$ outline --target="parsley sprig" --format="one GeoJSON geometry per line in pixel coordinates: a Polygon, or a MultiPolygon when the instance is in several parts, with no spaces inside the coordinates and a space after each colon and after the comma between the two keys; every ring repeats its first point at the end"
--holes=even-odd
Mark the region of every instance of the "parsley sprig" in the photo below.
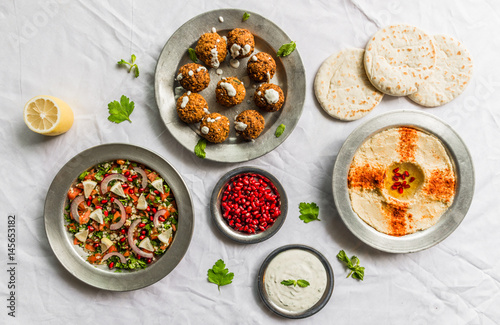
{"type": "Polygon", "coordinates": [[[131,56],[131,60],[132,61],[128,62],[122,59],[116,63],[121,66],[129,66],[128,72],[130,73],[132,70],[133,68],[134,70],[135,77],[136,79],[139,75],[139,70],[138,65],[134,62],[136,61],[136,57],[135,54],[132,54],[131,56]]]}
{"type": "Polygon", "coordinates": [[[277,138],[281,136],[285,130],[286,127],[285,124],[280,124],[277,128],[275,132],[275,137],[277,137],[277,138]]]}
{"type": "Polygon", "coordinates": [[[234,276],[234,273],[230,273],[222,259],[220,259],[214,264],[213,268],[208,270],[208,281],[212,283],[217,284],[219,292],[220,292],[220,287],[231,283],[234,276]]]}
{"type": "Polygon", "coordinates": [[[206,148],[207,143],[206,139],[203,138],[199,140],[195,147],[194,152],[198,157],[204,159],[206,156],[205,148],[206,148]]]}
{"type": "Polygon", "coordinates": [[[289,42],[291,43],[284,44],[281,46],[277,52],[277,56],[285,57],[286,56],[290,55],[296,48],[296,43],[293,41],[289,42]]]}
{"type": "Polygon", "coordinates": [[[359,265],[359,259],[355,256],[353,256],[349,259],[344,250],[339,250],[341,251],[337,254],[337,258],[341,261],[345,263],[346,263],[347,268],[351,270],[351,271],[347,276],[347,278],[352,275],[352,279],[353,278],[363,281],[365,268],[360,266],[359,265]]]}
{"type": "Polygon", "coordinates": [[[319,212],[319,206],[315,203],[314,202],[310,203],[305,203],[303,202],[299,204],[299,210],[301,214],[299,218],[305,222],[303,223],[308,223],[315,220],[320,221],[322,221],[318,218],[319,212]]]}
{"type": "Polygon", "coordinates": [[[108,110],[110,115],[108,118],[109,121],[116,123],[120,123],[126,120],[132,122],[129,118],[134,109],[134,102],[124,95],[122,95],[120,101],[113,101],[108,104],[108,110]]]}
{"type": "Polygon", "coordinates": [[[298,285],[298,286],[303,288],[308,286],[311,284],[307,281],[302,279],[296,280],[288,279],[290,280],[284,280],[280,283],[283,285],[288,286],[294,286],[298,285]]]}

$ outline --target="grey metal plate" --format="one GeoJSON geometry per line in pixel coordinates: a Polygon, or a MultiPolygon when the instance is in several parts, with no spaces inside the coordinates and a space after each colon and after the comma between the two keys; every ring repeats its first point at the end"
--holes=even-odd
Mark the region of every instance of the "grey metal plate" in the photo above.
{"type": "Polygon", "coordinates": [[[191,62],[187,53],[188,48],[195,48],[197,41],[202,34],[211,31],[213,26],[221,36],[225,36],[231,30],[238,27],[248,29],[255,37],[255,52],[266,52],[272,55],[277,65],[277,71],[271,82],[280,86],[285,94],[285,102],[283,108],[277,112],[268,113],[257,108],[253,101],[253,97],[257,84],[248,79],[246,69],[248,58],[241,59],[239,69],[232,68],[229,64],[229,55],[221,65],[223,75],[217,75],[215,69],[209,69],[211,80],[209,87],[199,93],[207,100],[210,112],[217,112],[228,117],[231,124],[231,131],[227,140],[220,144],[208,144],[206,150],[206,159],[221,162],[242,162],[257,158],[275,149],[289,136],[297,124],[302,112],[306,90],[305,71],[298,50],[283,58],[278,58],[275,54],[282,44],[292,41],[277,25],[256,13],[250,12],[250,17],[246,22],[241,21],[245,10],[229,9],[219,9],[202,14],[193,18],[180,27],[168,40],[158,59],[155,75],[155,95],[162,119],[169,131],[188,151],[192,152],[200,138],[199,123],[189,125],[181,121],[177,115],[174,89],[180,85],[174,79],[180,67],[185,64],[191,62]],[[245,109],[255,109],[262,113],[267,124],[261,135],[255,141],[247,141],[237,137],[233,125],[234,117],[245,109]],[[232,108],[225,108],[215,102],[215,87],[220,78],[234,76],[243,81],[247,92],[245,99],[242,103],[232,108]],[[281,124],[287,125],[285,132],[278,139],[274,135],[276,128],[281,124]],[[223,17],[223,22],[219,22],[219,17],[223,17]]]}
{"type": "Polygon", "coordinates": [[[342,219],[351,232],[366,244],[383,251],[394,253],[404,253],[413,252],[429,248],[445,239],[455,230],[464,218],[472,201],[474,190],[474,172],[472,159],[466,145],[457,133],[447,124],[431,114],[415,111],[401,110],[380,115],[360,126],[349,135],[339,152],[334,166],[332,183],[334,200],[338,211],[342,219]],[[456,194],[452,206],[442,215],[437,224],[425,230],[400,237],[395,237],[379,232],[364,222],[352,209],[347,184],[347,177],[352,159],[356,151],[369,137],[383,130],[400,126],[409,126],[433,135],[440,139],[445,146],[453,163],[457,177],[456,194]]]}
{"type": "Polygon", "coordinates": [[[293,319],[305,318],[313,315],[320,311],[328,302],[333,292],[334,284],[334,276],[333,271],[327,259],[320,252],[313,248],[305,245],[297,244],[292,244],[279,247],[268,255],[262,264],[258,274],[257,283],[260,298],[269,309],[280,316],[293,319]],[[325,268],[327,275],[327,283],[325,291],[320,300],[311,308],[301,313],[292,313],[285,312],[274,304],[269,297],[265,287],[266,275],[266,271],[269,264],[276,256],[282,252],[291,249],[301,249],[309,252],[316,256],[321,262],[325,268]]]}
{"type": "Polygon", "coordinates": [[[44,210],[45,228],[49,243],[54,253],[62,265],[73,275],[80,280],[92,286],[103,289],[115,291],[125,291],[138,289],[155,283],[171,272],[182,259],[188,248],[193,233],[194,221],[193,207],[190,195],[186,185],[177,171],[164,159],[151,151],[131,145],[118,143],[97,146],[81,152],[66,163],[57,174],[49,188],[46,199],[44,210]],[[109,270],[105,265],[95,267],[86,261],[86,255],[82,248],[73,245],[73,235],[66,230],[63,214],[64,209],[68,202],[66,194],[71,185],[82,172],[102,162],[117,159],[126,159],[142,163],[158,172],[171,188],[176,200],[179,215],[178,228],[171,246],[159,260],[145,269],[118,273],[109,270]]]}
{"type": "Polygon", "coordinates": [[[278,232],[286,219],[288,207],[288,202],[285,190],[277,178],[268,172],[258,168],[252,167],[240,167],[230,171],[220,178],[212,193],[210,205],[212,218],[213,221],[219,230],[227,237],[237,242],[245,244],[249,244],[261,242],[271,237],[278,232]],[[223,217],[221,211],[222,195],[227,184],[233,177],[243,173],[250,173],[259,174],[269,179],[275,186],[280,196],[281,210],[281,214],[277,219],[273,225],[264,231],[256,234],[248,234],[237,231],[231,228],[223,217]]]}

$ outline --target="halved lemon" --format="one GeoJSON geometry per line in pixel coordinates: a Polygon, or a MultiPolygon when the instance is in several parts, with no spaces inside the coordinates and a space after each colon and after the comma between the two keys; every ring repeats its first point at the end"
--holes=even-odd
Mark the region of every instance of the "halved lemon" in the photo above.
{"type": "Polygon", "coordinates": [[[27,126],[33,131],[40,134],[52,136],[58,135],[67,132],[72,126],[74,118],[73,112],[69,105],[62,100],[56,97],[43,95],[44,96],[36,96],[27,102],[24,108],[24,120],[27,126]]]}

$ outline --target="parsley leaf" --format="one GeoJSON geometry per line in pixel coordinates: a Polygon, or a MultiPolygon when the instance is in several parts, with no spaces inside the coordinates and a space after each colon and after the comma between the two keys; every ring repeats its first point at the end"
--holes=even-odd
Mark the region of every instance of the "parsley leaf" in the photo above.
{"type": "Polygon", "coordinates": [[[222,259],[219,259],[214,265],[211,270],[210,268],[207,273],[208,277],[208,281],[212,283],[217,284],[219,292],[220,292],[220,287],[231,283],[234,276],[234,273],[228,273],[229,271],[226,267],[226,266],[222,259]]]}
{"type": "Polygon", "coordinates": [[[204,159],[206,156],[205,149],[207,144],[206,139],[202,139],[204,138],[200,139],[195,147],[194,152],[198,157],[204,159]]]}
{"type": "Polygon", "coordinates": [[[303,202],[299,204],[299,210],[301,214],[299,218],[305,222],[303,223],[308,223],[315,220],[322,221],[318,218],[319,212],[319,207],[314,202],[310,203],[305,203],[303,202]]]}
{"type": "Polygon", "coordinates": [[[291,279],[289,280],[285,280],[281,281],[281,284],[287,286],[291,286],[291,285],[295,286],[296,285],[296,281],[295,280],[291,280],[291,279]]]}
{"type": "Polygon", "coordinates": [[[303,287],[303,288],[308,286],[311,284],[307,281],[302,279],[298,279],[300,280],[297,280],[297,285],[299,285],[299,287],[303,287]]]}
{"type": "Polygon", "coordinates": [[[115,123],[120,123],[126,120],[131,121],[129,117],[132,112],[133,112],[134,108],[134,102],[129,100],[125,95],[122,95],[120,101],[121,102],[116,101],[110,102],[108,105],[109,115],[108,120],[115,123]]]}
{"type": "Polygon", "coordinates": [[[291,43],[284,44],[281,46],[277,53],[277,57],[278,56],[284,57],[290,55],[296,48],[296,43],[293,41],[289,42],[291,43]]]}
{"type": "Polygon", "coordinates": [[[130,73],[132,70],[133,68],[134,70],[135,77],[136,79],[139,75],[139,70],[138,66],[135,62],[136,58],[135,54],[132,54],[131,57],[131,62],[128,62],[122,59],[116,63],[121,66],[129,66],[128,72],[130,73]]]}
{"type": "Polygon", "coordinates": [[[359,265],[359,260],[356,256],[352,256],[350,260],[344,250],[341,250],[337,255],[338,259],[346,264],[347,268],[351,270],[351,272],[346,276],[348,277],[352,275],[352,278],[354,278],[362,281],[364,277],[364,272],[365,268],[360,266],[359,265]]]}
{"type": "Polygon", "coordinates": [[[250,18],[250,14],[246,12],[243,14],[242,21],[245,21],[249,19],[250,18]]]}
{"type": "Polygon", "coordinates": [[[285,130],[286,126],[284,124],[280,124],[277,128],[275,132],[275,137],[277,137],[277,138],[281,136],[285,130]]]}
{"type": "Polygon", "coordinates": [[[188,48],[188,54],[191,60],[196,63],[198,59],[197,58],[195,50],[192,48],[188,48]]]}

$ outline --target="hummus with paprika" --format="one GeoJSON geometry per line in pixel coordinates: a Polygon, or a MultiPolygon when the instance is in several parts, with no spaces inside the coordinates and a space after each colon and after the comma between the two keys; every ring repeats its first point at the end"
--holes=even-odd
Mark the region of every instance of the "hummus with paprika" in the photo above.
{"type": "Polygon", "coordinates": [[[421,230],[427,229],[437,223],[439,219],[452,204],[456,189],[456,174],[447,151],[439,139],[434,136],[410,127],[395,127],[377,133],[364,142],[354,155],[348,174],[348,186],[352,208],[361,219],[380,232],[394,236],[403,236],[421,230]]]}

